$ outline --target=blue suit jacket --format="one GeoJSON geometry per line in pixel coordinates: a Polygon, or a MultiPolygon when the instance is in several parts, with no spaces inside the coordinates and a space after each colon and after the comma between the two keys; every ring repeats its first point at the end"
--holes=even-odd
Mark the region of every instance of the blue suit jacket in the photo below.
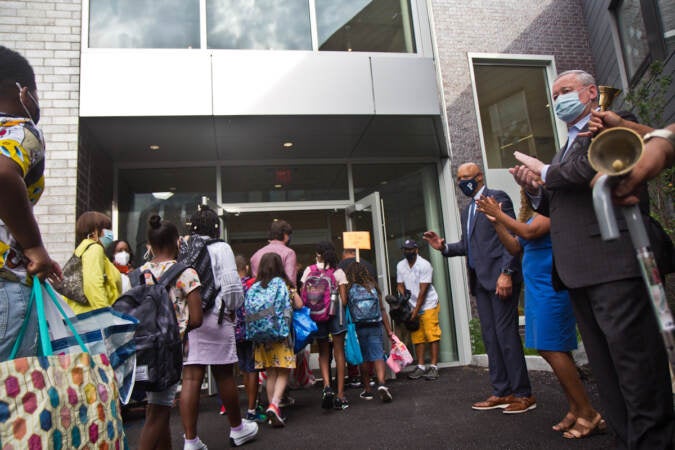
{"type": "MultiPolygon", "coordinates": [[[[513,271],[512,280],[514,285],[522,281],[520,257],[511,255],[501,243],[492,223],[481,213],[476,211],[474,218],[471,223],[471,233],[467,229],[467,221],[470,204],[462,210],[461,219],[462,232],[460,241],[453,243],[447,243],[442,251],[443,255],[447,257],[467,255],[467,245],[471,244],[472,259],[476,268],[470,269],[467,257],[467,268],[469,275],[469,286],[471,293],[475,295],[476,282],[485,290],[495,291],[497,280],[503,269],[507,268],[513,271]]],[[[508,195],[503,191],[486,188],[483,192],[484,196],[495,198],[497,202],[501,203],[503,212],[515,218],[513,205],[508,195]]]]}

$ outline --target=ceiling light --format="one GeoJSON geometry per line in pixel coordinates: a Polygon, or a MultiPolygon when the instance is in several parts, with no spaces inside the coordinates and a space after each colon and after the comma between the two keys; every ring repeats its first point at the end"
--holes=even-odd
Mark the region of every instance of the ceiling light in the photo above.
{"type": "Polygon", "coordinates": [[[284,186],[281,184],[276,184],[275,183],[274,188],[279,189],[280,189],[284,186]]]}
{"type": "Polygon", "coordinates": [[[149,149],[155,151],[160,149],[160,146],[155,144],[151,145],[149,145],[149,149]]]}
{"type": "Polygon", "coordinates": [[[166,200],[172,197],[175,194],[172,192],[153,192],[152,195],[154,198],[162,200],[166,200]]]}
{"type": "Polygon", "coordinates": [[[282,145],[284,148],[289,149],[293,147],[294,145],[294,143],[289,141],[285,142],[282,145]]]}

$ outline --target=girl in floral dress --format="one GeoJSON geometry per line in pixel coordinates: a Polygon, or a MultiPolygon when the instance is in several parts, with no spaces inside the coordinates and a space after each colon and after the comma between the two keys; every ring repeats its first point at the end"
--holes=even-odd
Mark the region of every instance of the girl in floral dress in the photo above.
{"type": "MultiPolygon", "coordinates": [[[[266,411],[270,425],[276,427],[283,427],[285,423],[280,411],[279,404],[282,398],[289,379],[290,370],[296,367],[296,360],[291,336],[281,341],[255,344],[254,352],[255,364],[255,369],[265,369],[267,376],[266,387],[269,405],[266,411]]],[[[304,305],[296,289],[291,288],[292,284],[286,275],[280,256],[274,253],[266,253],[261,259],[256,284],[260,283],[262,287],[269,290],[278,284],[283,283],[289,291],[290,303],[293,308],[298,309],[304,305]]]]}

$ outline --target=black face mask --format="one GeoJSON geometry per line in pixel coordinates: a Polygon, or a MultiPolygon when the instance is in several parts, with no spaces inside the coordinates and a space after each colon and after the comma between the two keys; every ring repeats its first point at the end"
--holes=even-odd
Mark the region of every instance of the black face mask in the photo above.
{"type": "Polygon", "coordinates": [[[468,197],[472,197],[479,183],[476,181],[476,177],[473,178],[468,180],[461,180],[458,184],[461,191],[468,197]]]}
{"type": "Polygon", "coordinates": [[[36,126],[40,119],[40,109],[39,104],[33,95],[27,90],[26,93],[28,97],[33,103],[35,107],[34,113],[32,115],[26,106],[21,99],[21,90],[23,89],[20,83],[16,81],[16,85],[19,90],[19,101],[22,107],[28,116],[28,117],[36,126]]]}
{"type": "Polygon", "coordinates": [[[417,254],[415,253],[405,253],[404,255],[407,261],[410,262],[414,262],[416,258],[417,254]]]}

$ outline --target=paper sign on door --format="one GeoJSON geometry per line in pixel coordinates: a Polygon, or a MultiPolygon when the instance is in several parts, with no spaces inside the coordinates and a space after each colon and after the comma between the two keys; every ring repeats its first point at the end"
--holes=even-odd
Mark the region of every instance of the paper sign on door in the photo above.
{"type": "Polygon", "coordinates": [[[343,248],[348,249],[358,249],[369,250],[371,249],[370,238],[370,233],[367,231],[354,231],[350,232],[343,232],[343,248]]]}

